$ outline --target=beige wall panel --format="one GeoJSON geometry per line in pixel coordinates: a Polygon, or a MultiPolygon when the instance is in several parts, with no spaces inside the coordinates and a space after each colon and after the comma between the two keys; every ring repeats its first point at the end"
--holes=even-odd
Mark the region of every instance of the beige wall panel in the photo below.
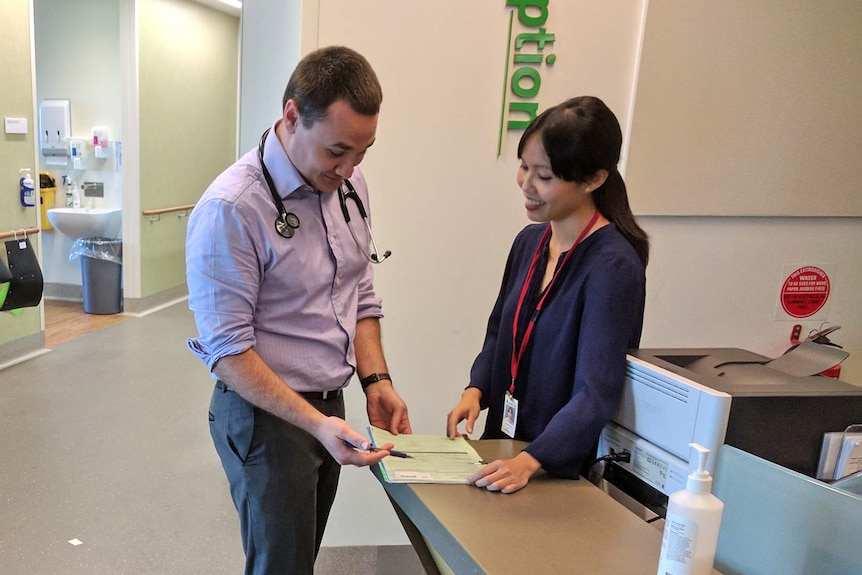
{"type": "MultiPolygon", "coordinates": [[[[30,25],[30,2],[26,0],[4,0],[0,5],[0,66],[4,76],[0,84],[0,117],[26,118],[29,132],[25,135],[0,133],[0,232],[37,227],[37,209],[21,206],[18,185],[19,169],[30,167],[38,189],[38,178],[34,152],[34,135],[37,129],[37,120],[33,115],[32,68],[30,25]]],[[[0,345],[41,332],[40,308],[25,308],[20,315],[14,315],[0,311],[0,345]]],[[[30,237],[35,250],[39,248],[39,234],[30,237]]],[[[0,244],[5,262],[5,238],[0,244]]]]}
{"type": "MultiPolygon", "coordinates": [[[[212,180],[236,158],[238,39],[239,22],[237,18],[194,2],[182,0],[143,0],[140,4],[140,203],[142,211],[195,203],[212,180]]],[[[185,283],[185,264],[183,254],[186,225],[177,225],[177,214],[172,214],[153,224],[143,221],[141,229],[141,296],[145,297],[185,283]]]]}
{"type": "Polygon", "coordinates": [[[862,194],[858,190],[862,175],[862,107],[858,106],[862,85],[862,2],[851,0],[785,2],[781,0],[692,0],[656,0],[649,2],[633,119],[630,150],[626,176],[630,186],[643,191],[631,199],[637,214],[670,215],[862,216],[862,194]]]}

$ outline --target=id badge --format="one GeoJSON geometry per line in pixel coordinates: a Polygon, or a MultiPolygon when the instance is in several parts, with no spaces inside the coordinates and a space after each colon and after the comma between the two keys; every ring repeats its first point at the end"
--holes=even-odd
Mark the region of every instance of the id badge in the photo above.
{"type": "Polygon", "coordinates": [[[505,434],[511,438],[515,438],[515,432],[518,414],[518,400],[513,397],[511,393],[507,392],[505,397],[503,419],[501,429],[505,434]]]}

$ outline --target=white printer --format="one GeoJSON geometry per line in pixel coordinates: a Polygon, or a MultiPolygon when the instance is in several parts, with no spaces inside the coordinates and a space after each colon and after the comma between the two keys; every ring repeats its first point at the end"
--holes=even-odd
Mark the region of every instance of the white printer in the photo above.
{"type": "Polygon", "coordinates": [[[797,377],[780,372],[766,365],[770,358],[738,348],[703,348],[699,349],[637,349],[629,351],[624,389],[618,411],[600,436],[598,455],[622,451],[632,453],[630,462],[607,465],[589,478],[647,520],[664,516],[668,496],[684,486],[691,455],[688,443],[696,442],[712,450],[708,469],[712,474],[720,447],[725,443],[808,476],[815,477],[825,432],[842,431],[849,425],[862,422],[862,387],[822,376],[797,377]]]}

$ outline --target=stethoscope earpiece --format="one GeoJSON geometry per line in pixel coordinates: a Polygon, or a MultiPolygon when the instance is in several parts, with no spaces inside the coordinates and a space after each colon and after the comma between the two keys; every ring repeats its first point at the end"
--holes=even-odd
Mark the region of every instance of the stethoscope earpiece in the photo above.
{"type": "Polygon", "coordinates": [[[381,257],[376,253],[371,253],[369,259],[374,263],[381,263],[391,256],[391,250],[386,250],[381,257]]]}

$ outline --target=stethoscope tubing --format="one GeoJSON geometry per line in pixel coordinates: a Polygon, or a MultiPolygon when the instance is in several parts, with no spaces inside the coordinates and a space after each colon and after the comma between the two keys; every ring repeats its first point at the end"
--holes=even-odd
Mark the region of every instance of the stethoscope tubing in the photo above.
{"type": "Polygon", "coordinates": [[[349,189],[345,194],[343,186],[339,186],[338,191],[341,209],[355,243],[360,250],[371,263],[381,263],[391,255],[391,251],[388,250],[381,255],[377,247],[366,210],[361,199],[349,180],[345,179],[343,185],[349,189]],[[351,198],[354,202],[366,228],[371,246],[371,252],[364,249],[358,239],[352,225],[346,201],[351,198]]]}
{"type": "Polygon", "coordinates": [[[267,128],[263,133],[260,139],[258,149],[258,154],[261,168],[269,190],[278,211],[279,215],[274,223],[275,228],[278,234],[288,239],[292,237],[300,225],[300,220],[296,215],[287,211],[282,200],[278,194],[275,185],[263,159],[264,144],[271,128],[267,128]]]}
{"type": "MultiPolygon", "coordinates": [[[[338,186],[338,194],[341,210],[354,241],[361,252],[369,262],[379,264],[391,256],[391,250],[386,250],[381,256],[374,238],[364,204],[349,179],[344,179],[343,184],[338,186]],[[371,250],[364,249],[353,228],[347,204],[347,199],[353,200],[366,228],[371,246],[371,250]],[[345,185],[349,191],[344,191],[345,185]]],[[[269,190],[279,214],[274,223],[277,233],[288,239],[292,237],[300,226],[300,221],[297,215],[287,211],[281,198],[277,192],[274,182],[265,164],[263,156],[265,141],[272,128],[267,128],[261,136],[258,147],[258,156],[262,171],[269,190]]]]}

